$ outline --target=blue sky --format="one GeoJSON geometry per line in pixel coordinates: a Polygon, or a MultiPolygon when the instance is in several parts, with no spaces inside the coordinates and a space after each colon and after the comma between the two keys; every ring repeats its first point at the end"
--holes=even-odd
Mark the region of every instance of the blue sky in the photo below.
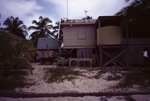
{"type": "MultiPolygon", "coordinates": [[[[32,20],[38,20],[39,16],[47,17],[53,21],[54,24],[56,21],[60,21],[61,17],[63,19],[67,17],[67,0],[0,0],[0,12],[1,16],[0,21],[2,24],[5,19],[6,21],[6,18],[12,16],[17,17],[17,16],[23,21],[25,25],[30,26],[32,25],[32,20]]],[[[130,0],[130,2],[126,3],[125,0],[68,0],[68,18],[71,19],[81,19],[86,16],[84,10],[88,10],[87,15],[92,16],[95,20],[96,18],[97,20],[98,16],[112,16],[124,7],[130,4],[133,0],[130,0]]],[[[29,33],[30,35],[30,32],[29,33]]]]}

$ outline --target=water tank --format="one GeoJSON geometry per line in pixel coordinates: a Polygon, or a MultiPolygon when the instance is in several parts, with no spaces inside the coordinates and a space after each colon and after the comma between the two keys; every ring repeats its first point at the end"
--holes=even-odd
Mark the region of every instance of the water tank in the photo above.
{"type": "Polygon", "coordinates": [[[99,29],[97,29],[97,45],[101,44],[102,45],[118,45],[123,44],[123,34],[122,30],[120,26],[105,26],[100,28],[100,32],[99,34],[99,29]]]}

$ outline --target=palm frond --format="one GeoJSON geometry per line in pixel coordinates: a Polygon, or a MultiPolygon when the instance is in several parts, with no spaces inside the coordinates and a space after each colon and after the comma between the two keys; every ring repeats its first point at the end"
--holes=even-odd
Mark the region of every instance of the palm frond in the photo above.
{"type": "Polygon", "coordinates": [[[129,21],[145,21],[149,19],[150,15],[149,11],[150,13],[150,0],[136,0],[128,6],[124,8],[114,15],[119,16],[125,16],[126,20],[129,21]]]}
{"type": "Polygon", "coordinates": [[[12,16],[8,18],[4,21],[4,25],[7,27],[5,29],[11,33],[16,35],[25,39],[25,35],[27,35],[27,29],[23,23],[23,21],[22,21],[17,17],[15,18],[12,16]]]}
{"type": "Polygon", "coordinates": [[[34,21],[33,19],[32,24],[39,25],[39,21],[38,23],[35,19],[34,21]]]}
{"type": "Polygon", "coordinates": [[[37,37],[40,32],[38,31],[36,31],[32,33],[31,34],[29,37],[37,37]]]}
{"type": "Polygon", "coordinates": [[[56,60],[62,65],[62,69],[67,61],[67,59],[63,58],[59,59],[54,59],[56,60]]]}
{"type": "Polygon", "coordinates": [[[31,26],[27,29],[30,30],[40,30],[40,28],[39,27],[31,26]]]}
{"type": "Polygon", "coordinates": [[[45,26],[45,29],[52,29],[53,27],[53,25],[49,25],[45,26]]]}
{"type": "Polygon", "coordinates": [[[39,16],[39,20],[43,20],[43,17],[41,16],[39,16]]]}

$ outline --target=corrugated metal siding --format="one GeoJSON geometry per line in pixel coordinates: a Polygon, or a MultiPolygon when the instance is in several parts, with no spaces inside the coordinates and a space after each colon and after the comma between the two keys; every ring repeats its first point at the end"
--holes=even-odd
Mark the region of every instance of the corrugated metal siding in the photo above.
{"type": "Polygon", "coordinates": [[[96,21],[96,19],[68,19],[68,21],[67,19],[65,23],[95,23],[96,21]]]}

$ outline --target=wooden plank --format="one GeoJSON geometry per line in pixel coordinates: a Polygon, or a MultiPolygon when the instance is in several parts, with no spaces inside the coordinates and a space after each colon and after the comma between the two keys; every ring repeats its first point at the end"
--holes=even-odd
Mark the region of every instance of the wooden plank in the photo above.
{"type": "MultiPolygon", "coordinates": [[[[103,53],[106,55],[111,59],[114,57],[107,52],[103,50],[103,53]]],[[[126,66],[118,60],[114,60],[114,61],[123,66],[126,66]]]]}
{"type": "Polygon", "coordinates": [[[99,31],[98,29],[99,39],[99,46],[101,43],[101,37],[100,33],[101,35],[100,24],[100,20],[98,18],[98,27],[99,31]]]}
{"type": "Polygon", "coordinates": [[[77,62],[77,66],[79,66],[78,63],[82,61],[85,62],[87,61],[90,62],[90,67],[92,67],[92,62],[93,58],[68,58],[69,62],[69,67],[72,67],[71,63],[72,61],[76,61],[77,62]]]}
{"type": "Polygon", "coordinates": [[[103,65],[105,67],[106,66],[117,58],[125,52],[126,52],[127,49],[125,49],[119,53],[114,57],[107,62],[103,65]]]}
{"type": "Polygon", "coordinates": [[[99,46],[100,58],[100,66],[104,65],[103,64],[103,60],[102,62],[103,58],[102,50],[103,52],[102,47],[99,46]]]}
{"type": "Polygon", "coordinates": [[[49,51],[48,44],[46,44],[47,48],[47,54],[49,58],[49,51]]]}
{"type": "Polygon", "coordinates": [[[70,26],[65,26],[63,30],[64,34],[63,38],[64,40],[64,47],[74,47],[74,48],[82,46],[85,47],[90,46],[94,47],[95,45],[95,38],[94,31],[95,33],[94,26],[90,25],[87,26],[87,25],[84,26],[76,26],[68,27],[70,26]],[[86,38],[82,39],[83,38],[79,39],[78,38],[78,34],[82,34],[82,33],[86,34],[86,38]],[[81,30],[84,29],[86,30],[81,30]]]}
{"type": "Polygon", "coordinates": [[[131,45],[150,45],[150,38],[128,38],[128,44],[131,45]]]}
{"type": "Polygon", "coordinates": [[[96,52],[96,58],[98,65],[99,68],[100,66],[98,54],[97,50],[96,52]]]}
{"type": "Polygon", "coordinates": [[[129,64],[129,50],[127,46],[126,57],[126,65],[128,68],[129,64]]]}

